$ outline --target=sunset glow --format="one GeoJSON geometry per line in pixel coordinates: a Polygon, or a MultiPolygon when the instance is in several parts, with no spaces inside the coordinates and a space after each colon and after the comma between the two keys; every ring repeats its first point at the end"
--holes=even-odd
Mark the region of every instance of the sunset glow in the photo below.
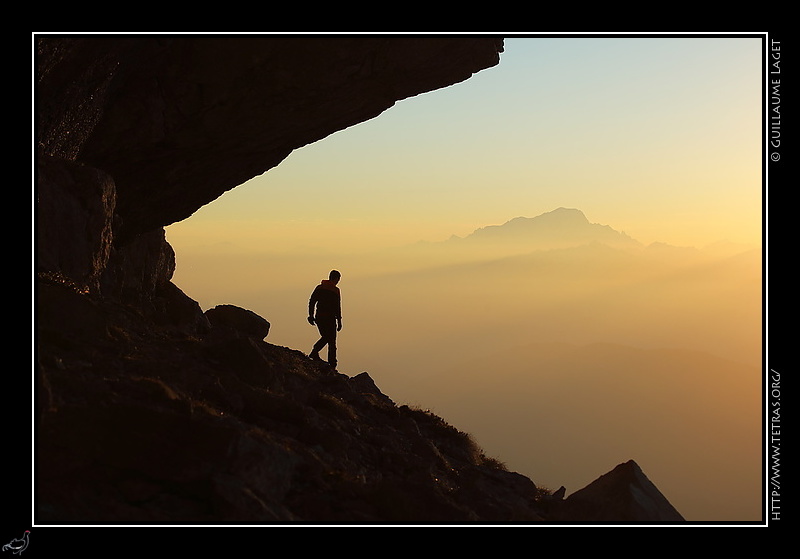
{"type": "Polygon", "coordinates": [[[428,408],[474,436],[486,452],[545,487],[577,490],[620,463],[633,458],[687,520],[757,520],[761,518],[760,410],[762,291],[762,42],[760,38],[507,38],[500,64],[453,86],[399,102],[380,116],[293,152],[281,165],[229,192],[166,231],[178,264],[173,282],[206,309],[225,302],[250,309],[271,322],[268,342],[308,352],[317,335],[304,314],[312,288],[333,269],[340,269],[344,325],[339,342],[339,371],[352,376],[365,370],[392,400],[428,408]],[[589,244],[535,246],[512,235],[477,248],[467,242],[474,231],[524,217],[523,225],[544,215],[575,218],[574,211],[635,241],[624,247],[589,244]]]}

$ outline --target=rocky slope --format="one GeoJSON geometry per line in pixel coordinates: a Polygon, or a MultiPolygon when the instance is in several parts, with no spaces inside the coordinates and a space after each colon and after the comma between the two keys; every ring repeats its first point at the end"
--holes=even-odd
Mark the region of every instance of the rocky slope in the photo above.
{"type": "Polygon", "coordinates": [[[270,325],[252,312],[232,306],[207,310],[201,329],[191,335],[169,326],[158,326],[132,308],[93,298],[56,282],[42,282],[40,295],[36,457],[36,521],[43,524],[167,524],[242,523],[407,524],[637,522],[675,522],[683,519],[632,461],[564,500],[562,492],[554,494],[484,454],[472,438],[428,411],[399,406],[381,392],[366,372],[350,378],[296,351],[266,343],[262,338],[270,325]]]}
{"type": "MultiPolygon", "coordinates": [[[[294,350],[266,343],[269,321],[232,305],[204,312],[171,281],[176,261],[162,229],[233,187],[275,166],[295,148],[378,114],[399,99],[460,81],[498,62],[503,41],[492,38],[288,38],[124,37],[39,37],[36,43],[36,161],[35,518],[36,524],[291,522],[362,523],[569,522],[565,501],[483,455],[470,437],[429,412],[396,405],[364,373],[351,377],[330,370],[294,350]]],[[[603,511],[603,519],[662,521],[651,509],[603,511]]],[[[643,490],[635,477],[611,485],[614,494],[643,490]]],[[[643,488],[661,502],[655,485],[643,488]]]]}
{"type": "Polygon", "coordinates": [[[239,327],[214,319],[201,335],[187,336],[168,328],[157,328],[128,309],[111,306],[54,285],[42,285],[40,294],[55,303],[59,316],[50,315],[41,323],[42,371],[40,430],[37,447],[38,487],[37,517],[43,523],[171,523],[312,521],[330,523],[405,522],[541,521],[540,491],[528,478],[506,471],[485,457],[469,437],[430,413],[396,405],[377,388],[367,373],[351,377],[334,371],[296,351],[262,342],[263,322],[243,309],[229,308],[239,327]]]}

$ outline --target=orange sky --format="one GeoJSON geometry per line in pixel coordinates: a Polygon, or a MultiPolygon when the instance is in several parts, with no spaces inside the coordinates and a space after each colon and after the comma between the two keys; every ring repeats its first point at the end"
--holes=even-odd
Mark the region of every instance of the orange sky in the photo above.
{"type": "Polygon", "coordinates": [[[331,236],[342,247],[438,240],[521,215],[531,217],[558,207],[578,207],[603,223],[613,224],[644,242],[702,245],[720,240],[759,243],[761,232],[761,39],[691,38],[557,39],[507,38],[500,64],[453,86],[402,101],[379,116],[296,151],[278,167],[228,193],[173,230],[183,243],[224,244],[244,250],[279,249],[299,243],[324,247],[331,236]]]}
{"type": "Polygon", "coordinates": [[[349,375],[367,370],[381,389],[399,403],[419,404],[475,435],[487,451],[543,485],[574,491],[625,460],[634,459],[681,512],[691,519],[752,519],[759,514],[760,473],[757,440],[761,343],[761,275],[758,248],[762,241],[761,40],[757,38],[563,39],[508,38],[500,64],[452,87],[402,101],[382,115],[296,151],[278,167],[227,193],[166,233],[177,254],[176,284],[205,308],[227,302],[253,310],[273,323],[268,341],[307,352],[316,335],[303,314],[311,288],[333,268],[341,269],[345,328],[340,335],[340,370],[349,375]],[[394,249],[420,240],[439,241],[520,216],[534,217],[560,207],[581,209],[589,220],[621,230],[646,245],[657,242],[700,248],[724,240],[756,248],[756,255],[669,262],[616,254],[613,261],[586,254],[472,267],[435,269],[436,259],[394,249]],[[544,370],[545,345],[566,344],[581,348],[620,347],[618,353],[595,356],[596,369],[575,370],[574,353],[560,357],[553,371],[544,370]],[[645,364],[659,351],[694,353],[667,354],[680,372],[645,364]],[[619,384],[625,379],[641,379],[652,370],[652,382],[637,384],[638,396],[619,384]],[[639,432],[631,422],[649,410],[642,403],[650,402],[653,416],[642,420],[653,432],[639,432]],[[722,436],[719,418],[729,418],[740,430],[722,436]],[[709,472],[735,460],[738,466],[711,480],[709,472]],[[620,360],[630,363],[631,370],[603,369],[620,360]],[[615,407],[616,417],[602,414],[604,400],[615,407]],[[650,393],[660,382],[669,398],[650,393]],[[500,370],[491,366],[516,356],[500,370]]]}

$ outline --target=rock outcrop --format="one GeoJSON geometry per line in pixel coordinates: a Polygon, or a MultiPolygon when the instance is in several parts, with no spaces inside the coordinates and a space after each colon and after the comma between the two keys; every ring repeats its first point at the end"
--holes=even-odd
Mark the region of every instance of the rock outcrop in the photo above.
{"type": "Polygon", "coordinates": [[[379,114],[399,99],[455,83],[498,63],[503,41],[492,38],[86,36],[82,37],[38,37],[36,43],[36,344],[35,521],[39,524],[288,522],[377,523],[543,522],[567,518],[571,498],[564,501],[484,455],[471,438],[429,412],[396,405],[365,372],[352,378],[336,372],[296,351],[268,343],[269,321],[233,304],[205,311],[171,282],[176,260],[162,227],[188,216],[229,189],[273,167],[296,148],[379,114]]]}
{"type": "Polygon", "coordinates": [[[44,524],[145,523],[170,524],[311,522],[318,523],[412,523],[541,522],[540,491],[530,479],[508,471],[482,453],[472,439],[430,412],[397,405],[380,390],[366,372],[349,378],[299,352],[270,344],[229,327],[211,324],[209,333],[195,337],[164,329],[154,331],[149,321],[131,310],[112,304],[92,302],[83,294],[66,292],[60,285],[42,287],[65,310],[74,328],[64,328],[50,320],[41,326],[40,426],[37,436],[36,521],[44,524]]]}
{"type": "Polygon", "coordinates": [[[271,324],[267,320],[253,312],[236,306],[227,304],[229,305],[218,305],[209,309],[204,313],[210,324],[218,328],[225,328],[241,334],[248,337],[252,337],[257,340],[264,340],[268,335],[271,324]]]}
{"type": "Polygon", "coordinates": [[[476,72],[498,63],[503,40],[492,38],[337,37],[93,36],[39,37],[36,43],[36,79],[37,231],[38,239],[37,272],[61,272],[84,287],[135,298],[161,297],[171,274],[170,248],[156,246],[160,228],[183,219],[228,190],[276,166],[295,149],[377,115],[401,99],[465,80],[476,72]]]}
{"type": "Polygon", "coordinates": [[[113,178],[116,188],[117,233],[127,239],[185,218],[221,194],[274,167],[297,148],[380,114],[399,100],[465,80],[474,73],[498,63],[503,40],[493,38],[297,37],[90,36],[42,38],[37,41],[37,140],[41,153],[100,169],[113,178]]]}
{"type": "Polygon", "coordinates": [[[607,522],[668,522],[673,523],[685,521],[682,516],[647,477],[635,461],[631,460],[619,465],[584,488],[570,495],[551,515],[551,519],[557,521],[602,523],[607,522]]]}

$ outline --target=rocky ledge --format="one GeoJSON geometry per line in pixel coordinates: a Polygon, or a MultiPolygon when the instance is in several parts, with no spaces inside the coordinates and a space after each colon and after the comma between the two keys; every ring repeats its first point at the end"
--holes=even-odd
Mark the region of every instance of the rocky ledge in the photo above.
{"type": "Polygon", "coordinates": [[[66,285],[53,282],[39,286],[51,312],[40,324],[38,376],[37,490],[36,521],[43,524],[214,524],[239,523],[408,524],[638,522],[675,522],[683,519],[631,461],[568,498],[540,487],[527,477],[507,470],[500,461],[486,456],[472,438],[429,411],[396,404],[381,392],[367,372],[350,377],[291,349],[270,344],[261,338],[267,322],[250,312],[230,305],[223,310],[227,320],[210,320],[192,336],[170,327],[157,327],[133,309],[97,300],[66,285]]]}
{"type": "Polygon", "coordinates": [[[176,259],[162,227],[186,217],[227,190],[275,166],[294,149],[376,115],[400,99],[461,81],[498,62],[503,40],[490,37],[308,37],[59,36],[36,38],[36,200],[34,514],[35,524],[414,523],[623,521],[662,522],[681,519],[637,467],[627,466],[603,482],[564,500],[562,489],[554,494],[483,454],[472,438],[428,411],[396,405],[365,373],[350,377],[331,370],[294,350],[267,343],[269,321],[231,305],[204,311],[172,281],[176,259]]]}

